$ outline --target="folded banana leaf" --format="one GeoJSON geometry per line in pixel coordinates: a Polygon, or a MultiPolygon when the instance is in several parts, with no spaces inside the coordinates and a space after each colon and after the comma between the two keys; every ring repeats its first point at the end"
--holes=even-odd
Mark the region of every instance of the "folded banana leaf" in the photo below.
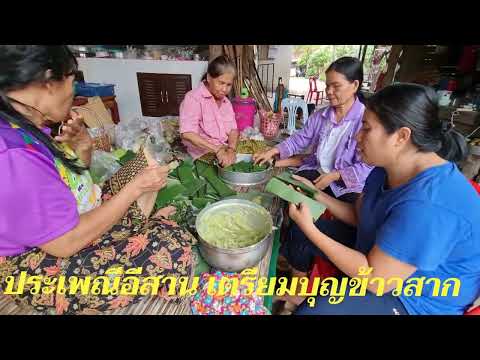
{"type": "Polygon", "coordinates": [[[233,171],[247,173],[251,172],[252,168],[252,163],[244,161],[239,161],[241,162],[235,163],[236,164],[232,165],[233,169],[233,171]]]}
{"type": "Polygon", "coordinates": [[[169,172],[169,177],[175,178],[175,179],[179,180],[178,172],[178,168],[175,169],[169,172]]]}
{"type": "Polygon", "coordinates": [[[291,172],[285,171],[275,177],[287,183],[299,188],[307,194],[308,196],[313,197],[313,196],[317,191],[297,180],[293,179],[292,174],[291,172]]]}
{"type": "Polygon", "coordinates": [[[203,188],[205,188],[207,183],[205,180],[200,179],[196,179],[194,178],[193,180],[186,182],[182,182],[182,184],[187,190],[185,194],[190,197],[193,196],[203,188]]]}
{"type": "MultiPolygon", "coordinates": [[[[221,200],[220,196],[218,195],[216,191],[213,190],[213,191],[209,193],[207,192],[203,197],[216,201],[221,200]]],[[[209,184],[207,182],[207,188],[209,184]]],[[[199,197],[201,197],[200,195],[199,197]]]]}
{"type": "Polygon", "coordinates": [[[203,197],[196,197],[192,199],[192,204],[198,209],[202,209],[208,205],[209,204],[214,202],[216,201],[209,198],[203,197]]]}
{"type": "Polygon", "coordinates": [[[314,222],[322,215],[326,208],[326,206],[296,191],[277,178],[273,178],[266,184],[265,191],[276,195],[288,202],[296,204],[303,202],[307,204],[311,212],[314,222]]]}
{"type": "Polygon", "coordinates": [[[195,160],[195,165],[196,173],[197,177],[198,177],[202,176],[203,172],[210,166],[208,164],[202,161],[198,160],[196,162],[195,160]]]}
{"type": "Polygon", "coordinates": [[[185,162],[182,162],[182,163],[177,169],[179,180],[184,184],[192,181],[196,179],[193,173],[194,169],[193,165],[191,165],[185,162]]]}
{"type": "Polygon", "coordinates": [[[172,203],[178,196],[182,195],[188,191],[186,187],[181,184],[178,180],[172,179],[168,179],[168,183],[166,187],[162,189],[158,192],[155,204],[157,208],[162,208],[172,203]]]}
{"type": "MultiPolygon", "coordinates": [[[[196,166],[197,174],[205,178],[208,182],[215,190],[221,198],[234,195],[237,193],[234,191],[221,180],[217,175],[215,167],[211,165],[206,164],[202,162],[197,161],[196,166]]],[[[207,192],[208,194],[208,189],[207,192]]]]}

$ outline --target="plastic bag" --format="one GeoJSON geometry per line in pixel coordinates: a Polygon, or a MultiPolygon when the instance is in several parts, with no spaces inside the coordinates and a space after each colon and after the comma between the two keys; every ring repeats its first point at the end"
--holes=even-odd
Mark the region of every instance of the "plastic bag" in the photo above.
{"type": "Polygon", "coordinates": [[[94,142],[94,148],[100,150],[106,151],[110,151],[112,145],[114,141],[114,136],[115,126],[108,124],[101,128],[88,128],[87,130],[89,134],[94,142]]]}
{"type": "Polygon", "coordinates": [[[92,155],[90,167],[90,173],[95,184],[103,184],[107,180],[111,178],[121,167],[121,166],[117,161],[116,157],[112,154],[108,152],[97,150],[95,150],[92,155]]]}
{"type": "Polygon", "coordinates": [[[179,130],[179,120],[178,116],[168,116],[160,118],[162,126],[163,132],[163,137],[164,135],[166,141],[170,144],[181,141],[181,138],[179,130]]]}
{"type": "Polygon", "coordinates": [[[264,137],[258,128],[247,127],[242,131],[241,136],[242,138],[246,139],[262,141],[264,140],[264,137]]]}
{"type": "Polygon", "coordinates": [[[114,142],[115,146],[121,148],[134,151],[137,151],[140,146],[146,139],[148,135],[144,130],[148,128],[148,122],[144,118],[140,118],[136,117],[121,122],[115,126],[114,135],[114,142]]]}
{"type": "Polygon", "coordinates": [[[157,161],[162,162],[168,156],[161,154],[164,152],[169,152],[170,148],[164,136],[164,132],[161,119],[156,118],[137,117],[135,118],[120,122],[115,128],[115,137],[114,142],[117,147],[137,152],[142,144],[146,144],[153,153],[156,154],[157,161]]]}
{"type": "Polygon", "coordinates": [[[170,150],[171,150],[170,145],[164,140],[163,136],[157,135],[156,136],[152,134],[147,136],[145,144],[145,147],[149,152],[155,159],[159,164],[164,165],[172,160],[173,157],[170,150]]]}

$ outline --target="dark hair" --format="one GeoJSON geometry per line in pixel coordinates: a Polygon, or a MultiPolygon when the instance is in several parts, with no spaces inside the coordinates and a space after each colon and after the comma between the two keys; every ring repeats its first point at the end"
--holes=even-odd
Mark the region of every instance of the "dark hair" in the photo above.
{"type": "Polygon", "coordinates": [[[207,78],[207,74],[211,76],[212,78],[216,78],[224,74],[229,71],[228,69],[232,70],[235,74],[236,70],[235,66],[226,55],[222,55],[217,57],[209,63],[207,71],[202,77],[202,81],[205,81],[207,78]]]}
{"type": "Polygon", "coordinates": [[[85,169],[77,164],[76,159],[67,158],[65,154],[52,139],[39,129],[29,120],[15,109],[10,102],[12,101],[6,94],[7,92],[24,88],[29,85],[35,83],[49,81],[61,81],[64,77],[77,71],[77,62],[74,56],[67,46],[25,45],[0,45],[0,67],[2,70],[0,73],[0,116],[6,120],[13,123],[31,134],[48,148],[54,156],[58,158],[70,169],[78,173],[85,169]],[[46,78],[47,69],[51,71],[51,76],[46,78]]]}
{"type": "Polygon", "coordinates": [[[360,91],[362,86],[363,80],[363,63],[359,59],[352,57],[345,56],[338,59],[331,63],[325,72],[326,73],[333,71],[337,72],[345,76],[348,81],[353,82],[356,80],[359,82],[358,88],[356,94],[357,96],[360,95],[360,91]]]}
{"type": "Polygon", "coordinates": [[[411,131],[411,142],[422,152],[434,152],[446,160],[457,162],[465,158],[468,153],[467,145],[464,137],[452,128],[445,128],[439,118],[438,98],[433,88],[417,84],[399,83],[384,88],[366,100],[366,107],[377,115],[387,133],[391,134],[402,127],[408,127],[411,131]]]}

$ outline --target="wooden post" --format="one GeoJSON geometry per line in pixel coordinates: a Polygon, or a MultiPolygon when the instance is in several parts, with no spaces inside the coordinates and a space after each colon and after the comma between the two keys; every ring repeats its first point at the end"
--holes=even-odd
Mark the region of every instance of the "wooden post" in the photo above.
{"type": "Polygon", "coordinates": [[[382,88],[389,85],[393,82],[397,63],[403,48],[403,45],[393,45],[388,59],[387,62],[388,66],[387,71],[383,80],[382,88]]]}
{"type": "Polygon", "coordinates": [[[209,45],[209,61],[211,61],[217,57],[221,55],[223,55],[223,45],[209,45]]]}
{"type": "Polygon", "coordinates": [[[363,65],[364,64],[364,60],[365,60],[366,53],[368,46],[369,45],[364,45],[362,53],[361,61],[363,65]]]}
{"type": "Polygon", "coordinates": [[[362,47],[365,45],[359,45],[359,50],[357,58],[360,59],[361,59],[362,49],[362,47]]]}

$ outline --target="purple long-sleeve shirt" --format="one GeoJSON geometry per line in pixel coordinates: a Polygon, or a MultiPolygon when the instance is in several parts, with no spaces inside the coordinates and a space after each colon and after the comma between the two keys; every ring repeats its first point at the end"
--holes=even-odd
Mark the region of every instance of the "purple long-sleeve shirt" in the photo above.
{"type": "Polygon", "coordinates": [[[333,182],[330,186],[336,197],[353,192],[360,193],[363,189],[365,181],[370,172],[374,168],[361,161],[357,148],[357,143],[355,138],[362,125],[362,119],[365,107],[357,98],[349,111],[339,124],[336,120],[334,108],[330,106],[316,112],[310,116],[304,128],[295,132],[292,136],[276,146],[280,152],[280,158],[284,159],[302,152],[312,145],[314,150],[310,155],[305,158],[299,170],[304,170],[311,169],[318,170],[320,166],[318,159],[323,142],[327,141],[330,133],[331,129],[337,126],[342,126],[343,122],[348,121],[354,122],[349,128],[338,144],[334,164],[334,170],[338,171],[341,176],[341,180],[333,182]]]}

